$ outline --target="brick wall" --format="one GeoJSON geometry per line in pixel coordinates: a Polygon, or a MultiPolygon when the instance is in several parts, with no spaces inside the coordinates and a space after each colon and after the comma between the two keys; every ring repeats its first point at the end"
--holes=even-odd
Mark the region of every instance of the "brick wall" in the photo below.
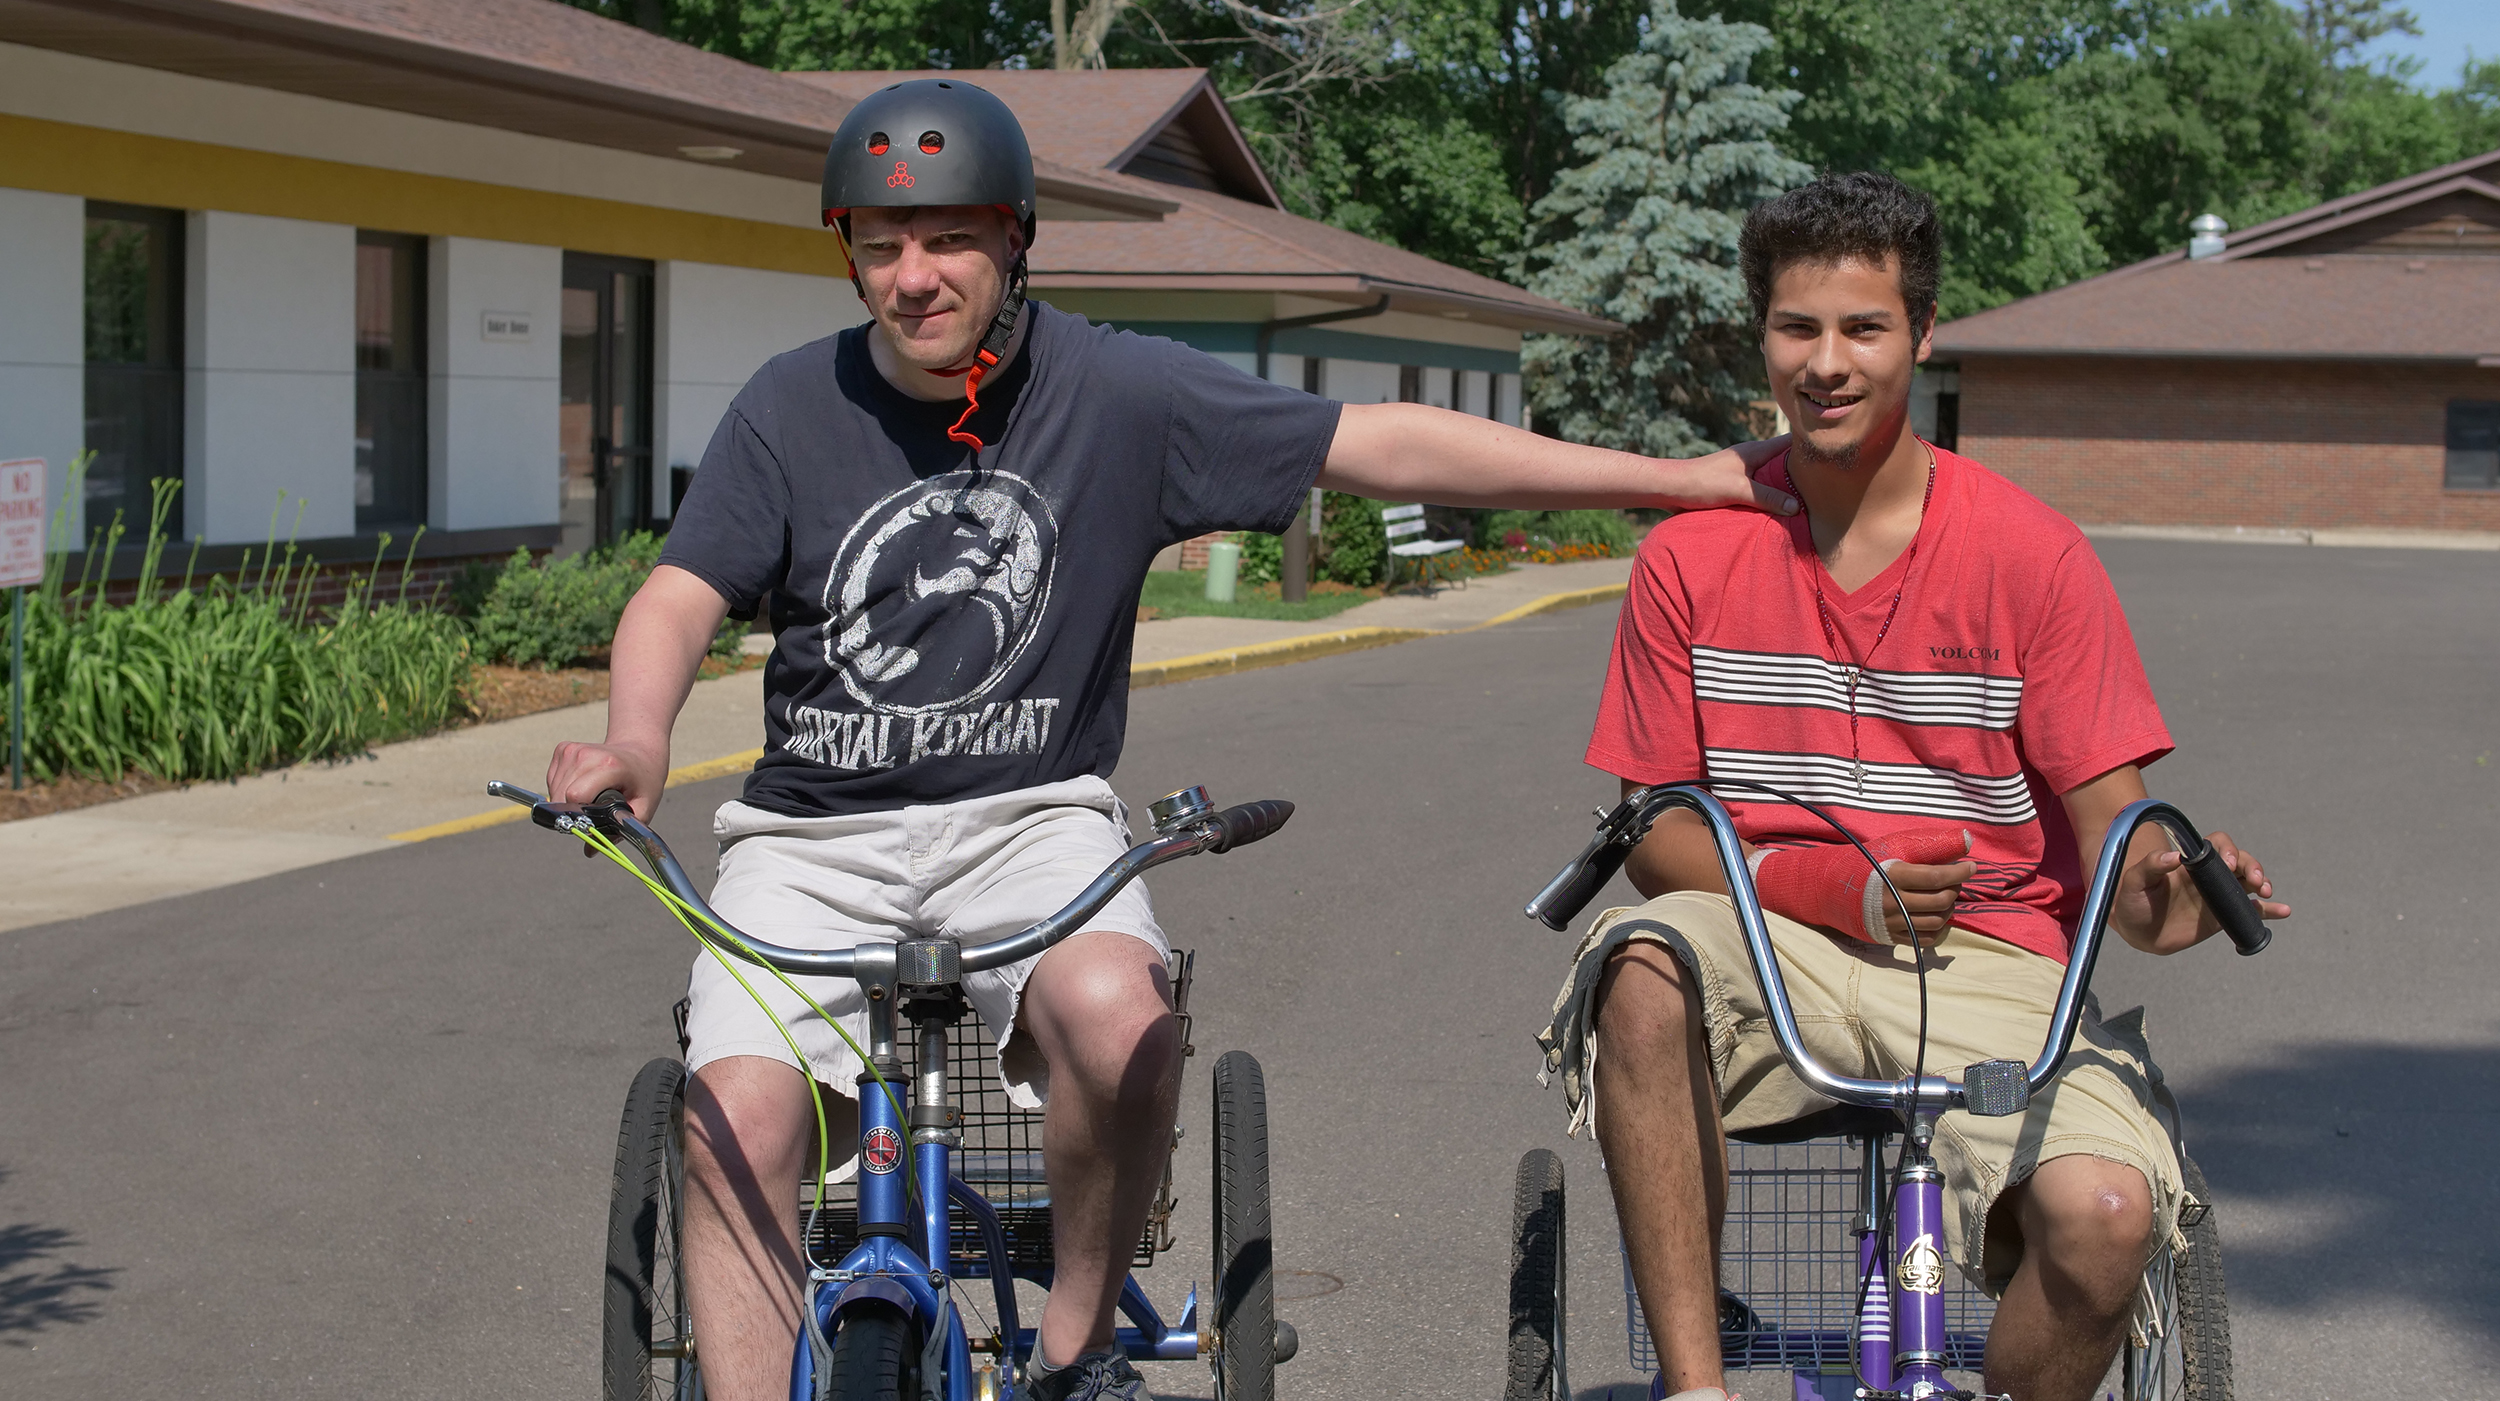
{"type": "Polygon", "coordinates": [[[2500,370],[2467,366],[2034,357],[1965,357],[1961,360],[1959,448],[2079,522],[2113,524],[2500,531],[2500,492],[2443,488],[2446,406],[2451,399],[2500,399],[2500,370]]]}
{"type": "Polygon", "coordinates": [[[1215,542],[1231,538],[1232,532],[1214,532],[1182,542],[1179,567],[1183,570],[1202,570],[1206,568],[1208,558],[1207,547],[1215,542]]]}

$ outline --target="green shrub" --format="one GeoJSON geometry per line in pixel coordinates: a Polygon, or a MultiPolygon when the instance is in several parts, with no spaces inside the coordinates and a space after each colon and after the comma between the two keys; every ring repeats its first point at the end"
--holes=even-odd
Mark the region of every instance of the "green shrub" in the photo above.
{"type": "Polygon", "coordinates": [[[1277,582],[1282,574],[1282,536],[1258,532],[1240,532],[1237,538],[1243,548],[1238,567],[1237,580],[1244,585],[1256,585],[1277,582]]]}
{"type": "MultiPolygon", "coordinates": [[[[27,601],[27,766],[39,780],[75,773],[113,781],[134,770],[172,781],[233,778],[262,768],[357,753],[373,744],[438,730],[457,713],[470,668],[470,643],[457,619],[405,602],[406,566],[396,595],[382,602],[369,577],[358,576],[336,608],[315,611],[308,602],[315,574],[290,546],[262,554],[256,575],[248,557],[234,582],[218,576],[195,588],[189,573],[168,593],[160,579],[164,519],[178,483],[158,482],[143,572],[131,603],[105,603],[100,581],[83,578],[70,588],[62,573],[66,542],[57,525],[50,571],[27,601]]],[[[123,533],[118,518],[86,558],[107,557],[123,533]]]]}
{"type": "Polygon", "coordinates": [[[1603,545],[1616,555],[1630,554],[1637,546],[1639,534],[1621,511],[1596,509],[1558,511],[1490,511],[1482,517],[1475,543],[1479,549],[1508,549],[1511,534],[1523,535],[1529,544],[1565,545],[1580,544],[1603,545]]]}
{"type": "MultiPolygon", "coordinates": [[[[468,579],[455,589],[477,599],[467,611],[481,661],[554,669],[573,664],[612,644],[619,617],[660,556],[662,537],[639,531],[610,545],[562,559],[540,559],[518,548],[482,590],[468,579]]],[[[718,655],[734,655],[749,624],[727,619],[710,647],[718,655]]]]}
{"type": "Polygon", "coordinates": [[[1322,535],[1324,550],[1319,572],[1324,578],[1355,587],[1365,587],[1385,581],[1389,557],[1381,504],[1369,499],[1331,492],[1325,494],[1322,535]]]}

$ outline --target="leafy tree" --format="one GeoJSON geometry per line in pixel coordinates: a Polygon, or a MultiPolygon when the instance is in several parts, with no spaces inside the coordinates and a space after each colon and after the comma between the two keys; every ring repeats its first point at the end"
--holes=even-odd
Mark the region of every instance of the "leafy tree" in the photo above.
{"type": "Polygon", "coordinates": [[[1539,423],[1572,440],[1658,454],[1684,455],[1748,435],[1742,420],[1759,380],[1758,355],[1737,253],[1742,220],[1749,207],[1812,176],[1810,168],[1781,154],[1773,142],[1798,94],[1757,87],[1745,75],[1772,38],[1761,26],[1681,17],[1672,0],[1656,0],[1638,47],[1607,69],[1605,95],[1565,100],[1561,116],[1583,163],[1565,170],[1532,209],[1534,224],[1522,266],[1530,290],[1626,324],[1630,334],[1611,338],[1533,336],[1521,356],[1539,423]]]}

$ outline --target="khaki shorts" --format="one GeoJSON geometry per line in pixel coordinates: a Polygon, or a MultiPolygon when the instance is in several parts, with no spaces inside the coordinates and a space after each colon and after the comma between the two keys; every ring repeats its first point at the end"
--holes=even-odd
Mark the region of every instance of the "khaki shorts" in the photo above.
{"type": "MultiPolygon", "coordinates": [[[[2182,1201],[2177,1108],[2149,1054],[2138,1011],[2105,1023],[2088,1003],[2072,1049],[2056,1081],[2019,1115],[1987,1119],[1956,1110],[1940,1118],[1933,1150],[1945,1177],[1949,1249],[1969,1277],[1993,1294],[2001,1290],[2021,1259],[2013,1241],[1984,1252],[1985,1224],[1998,1195],[2052,1158],[2083,1153],[2136,1168],[2153,1187],[2156,1239],[2184,1246],[2176,1227],[2182,1201]]],[[[1626,941],[1645,940],[1670,948],[1697,977],[1714,1076],[1728,1132],[1768,1128],[1831,1107],[1790,1071],[1777,1046],[1731,902],[1724,895],[1683,892],[1603,915],[1583,941],[1542,1043],[1549,1073],[1562,1077],[1575,1135],[1594,1113],[1589,1084],[1599,1058],[1593,995],[1608,957],[1626,941]]],[[[1766,916],[1803,1043],[1825,1067],[1841,1075],[1894,1080],[1910,1074],[1918,1043],[1919,993],[1911,949],[1844,941],[1773,913],[1766,916]]],[[[1972,932],[1950,928],[1929,955],[1926,1073],[1958,1078],[1965,1065],[1988,1058],[2037,1059],[2065,968],[2054,960],[1972,932]]]]}
{"type": "MultiPolygon", "coordinates": [[[[1125,807],[1101,778],[1088,777],[957,803],[826,818],[792,818],[733,801],[716,812],[720,872],[710,902],[735,929],[768,942],[811,950],[850,948],[864,942],[947,935],[973,945],[1008,935],[1063,908],[1130,846],[1125,807]]],[[[760,1056],[799,1066],[775,1021],[796,1041],[814,1078],[853,1098],[862,1061],[823,1019],[767,970],[731,959],[746,988],[708,951],[698,954],[690,977],[687,1069],[734,1056],[760,1056]]],[[[1047,1068],[1012,1039],[1021,992],[1039,957],[963,976],[966,998],[998,1039],[1004,1086],[1016,1106],[1038,1109],[1048,1097],[1047,1068]]],[[[1164,955],[1169,951],[1142,882],[1132,881],[1084,928],[1127,933],[1164,955]]],[[[851,979],[793,979],[863,1047],[869,1038],[864,997],[851,979]]]]}

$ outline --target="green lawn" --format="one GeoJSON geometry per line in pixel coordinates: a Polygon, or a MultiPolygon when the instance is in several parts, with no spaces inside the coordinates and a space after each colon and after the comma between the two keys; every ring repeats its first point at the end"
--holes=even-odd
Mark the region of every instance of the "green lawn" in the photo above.
{"type": "Polygon", "coordinates": [[[1148,573],[1140,603],[1164,617],[1189,616],[1215,616],[1292,621],[1308,621],[1326,618],[1376,598],[1377,591],[1312,592],[1302,603],[1283,603],[1274,585],[1238,588],[1235,603],[1225,604],[1209,602],[1204,596],[1204,572],[1157,570],[1148,573]]]}

